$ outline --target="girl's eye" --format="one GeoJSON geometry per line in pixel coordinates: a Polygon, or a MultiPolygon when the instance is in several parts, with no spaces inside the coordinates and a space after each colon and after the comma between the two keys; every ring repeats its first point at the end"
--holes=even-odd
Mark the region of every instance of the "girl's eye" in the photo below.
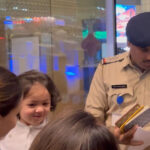
{"type": "Polygon", "coordinates": [[[28,104],[28,106],[32,107],[36,106],[36,104],[28,104]]]}
{"type": "Polygon", "coordinates": [[[43,103],[44,107],[45,106],[49,105],[49,103],[43,103]]]}

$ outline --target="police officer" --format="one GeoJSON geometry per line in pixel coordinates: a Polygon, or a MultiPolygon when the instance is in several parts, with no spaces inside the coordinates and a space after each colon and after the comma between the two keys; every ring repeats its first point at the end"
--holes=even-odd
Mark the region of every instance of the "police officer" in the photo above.
{"type": "MultiPolygon", "coordinates": [[[[128,46],[130,49],[130,51],[115,56],[110,58],[106,58],[102,60],[102,61],[98,66],[92,81],[89,93],[86,101],[85,110],[93,114],[98,120],[106,125],[111,131],[112,129],[115,136],[116,136],[119,142],[125,145],[132,145],[136,146],[144,143],[141,141],[133,141],[132,139],[135,132],[136,132],[137,126],[135,126],[126,133],[121,133],[119,128],[114,128],[114,124],[119,117],[126,112],[137,103],[141,105],[150,105],[150,12],[146,12],[137,15],[131,18],[128,23],[126,29],[126,33],[128,41],[128,46]]],[[[145,128],[150,130],[150,126],[147,125],[145,128]]]]}

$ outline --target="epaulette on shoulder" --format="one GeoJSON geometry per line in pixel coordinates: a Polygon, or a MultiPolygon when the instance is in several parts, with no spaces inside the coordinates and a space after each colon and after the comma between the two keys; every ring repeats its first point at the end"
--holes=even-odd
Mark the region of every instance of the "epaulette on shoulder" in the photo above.
{"type": "Polygon", "coordinates": [[[104,65],[113,63],[120,62],[124,60],[124,57],[120,57],[120,55],[117,56],[117,55],[113,57],[103,58],[102,61],[103,66],[104,65]]]}

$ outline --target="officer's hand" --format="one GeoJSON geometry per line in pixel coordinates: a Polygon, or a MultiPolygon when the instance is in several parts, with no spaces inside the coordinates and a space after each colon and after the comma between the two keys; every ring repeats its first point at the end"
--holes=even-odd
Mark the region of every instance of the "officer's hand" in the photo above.
{"type": "Polygon", "coordinates": [[[137,129],[137,126],[135,126],[128,131],[124,133],[121,133],[120,129],[117,127],[115,127],[114,131],[114,135],[117,139],[120,145],[121,144],[129,145],[136,146],[144,144],[143,143],[143,141],[138,141],[132,140],[133,136],[137,129]]]}

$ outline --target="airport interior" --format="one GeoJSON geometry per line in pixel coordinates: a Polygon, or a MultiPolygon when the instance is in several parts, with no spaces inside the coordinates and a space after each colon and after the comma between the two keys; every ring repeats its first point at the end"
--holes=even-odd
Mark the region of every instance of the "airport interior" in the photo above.
{"type": "Polygon", "coordinates": [[[97,66],[103,58],[112,56],[129,50],[125,33],[126,24],[130,18],[142,12],[150,11],[150,0],[12,0],[0,0],[0,65],[7,68],[11,71],[18,75],[26,71],[33,69],[38,70],[51,76],[53,80],[58,88],[62,98],[62,100],[56,111],[60,112],[61,110],[69,108],[83,108],[93,75],[97,66]]]}

